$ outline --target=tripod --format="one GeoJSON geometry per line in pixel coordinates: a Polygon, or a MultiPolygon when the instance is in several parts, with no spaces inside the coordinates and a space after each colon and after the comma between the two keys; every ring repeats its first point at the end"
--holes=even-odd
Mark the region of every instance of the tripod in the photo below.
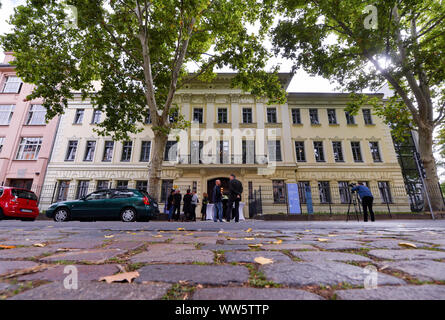
{"type": "Polygon", "coordinates": [[[362,213],[360,205],[360,200],[357,193],[350,190],[349,189],[349,194],[350,196],[347,213],[347,217],[346,222],[348,222],[351,209],[351,204],[353,205],[355,214],[358,222],[359,220],[359,215],[363,214],[362,213]]]}

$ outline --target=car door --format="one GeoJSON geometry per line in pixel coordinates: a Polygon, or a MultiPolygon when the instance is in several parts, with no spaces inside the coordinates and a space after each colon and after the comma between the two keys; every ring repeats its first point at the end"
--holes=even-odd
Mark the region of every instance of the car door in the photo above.
{"type": "Polygon", "coordinates": [[[126,190],[114,190],[111,195],[111,198],[106,201],[106,209],[107,211],[105,215],[108,218],[119,218],[121,212],[123,208],[129,205],[129,198],[134,194],[130,191],[126,190]]]}
{"type": "Polygon", "coordinates": [[[72,214],[76,217],[81,218],[100,218],[103,213],[104,208],[103,207],[107,194],[107,191],[100,191],[94,192],[89,194],[85,197],[73,203],[71,210],[72,214]]]}

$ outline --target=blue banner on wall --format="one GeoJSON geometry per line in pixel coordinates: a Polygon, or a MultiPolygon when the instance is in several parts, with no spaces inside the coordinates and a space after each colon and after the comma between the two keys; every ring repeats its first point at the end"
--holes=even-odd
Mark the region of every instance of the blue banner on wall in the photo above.
{"type": "Polygon", "coordinates": [[[300,200],[299,198],[298,185],[295,183],[288,183],[287,186],[288,205],[289,207],[289,214],[301,214],[300,200]]]}

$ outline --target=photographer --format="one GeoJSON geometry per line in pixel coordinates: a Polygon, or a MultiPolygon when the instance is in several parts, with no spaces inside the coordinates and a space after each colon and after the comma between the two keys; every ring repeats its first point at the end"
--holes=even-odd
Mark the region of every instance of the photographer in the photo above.
{"type": "Polygon", "coordinates": [[[361,183],[359,181],[358,186],[354,186],[356,185],[354,184],[349,185],[352,187],[351,191],[353,192],[357,192],[361,200],[363,209],[364,217],[364,221],[367,222],[368,220],[368,207],[370,213],[371,219],[373,223],[375,220],[374,213],[372,207],[373,202],[374,198],[369,188],[365,186],[361,183]]]}

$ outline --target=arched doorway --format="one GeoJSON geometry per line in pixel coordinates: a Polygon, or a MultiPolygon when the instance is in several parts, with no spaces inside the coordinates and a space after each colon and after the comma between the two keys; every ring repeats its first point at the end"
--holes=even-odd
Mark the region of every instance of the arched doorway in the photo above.
{"type": "Polygon", "coordinates": [[[221,186],[223,189],[223,193],[228,193],[229,189],[229,184],[230,178],[220,177],[218,178],[211,179],[207,181],[207,193],[209,197],[209,200],[212,201],[212,194],[216,179],[221,181],[221,186]]]}

